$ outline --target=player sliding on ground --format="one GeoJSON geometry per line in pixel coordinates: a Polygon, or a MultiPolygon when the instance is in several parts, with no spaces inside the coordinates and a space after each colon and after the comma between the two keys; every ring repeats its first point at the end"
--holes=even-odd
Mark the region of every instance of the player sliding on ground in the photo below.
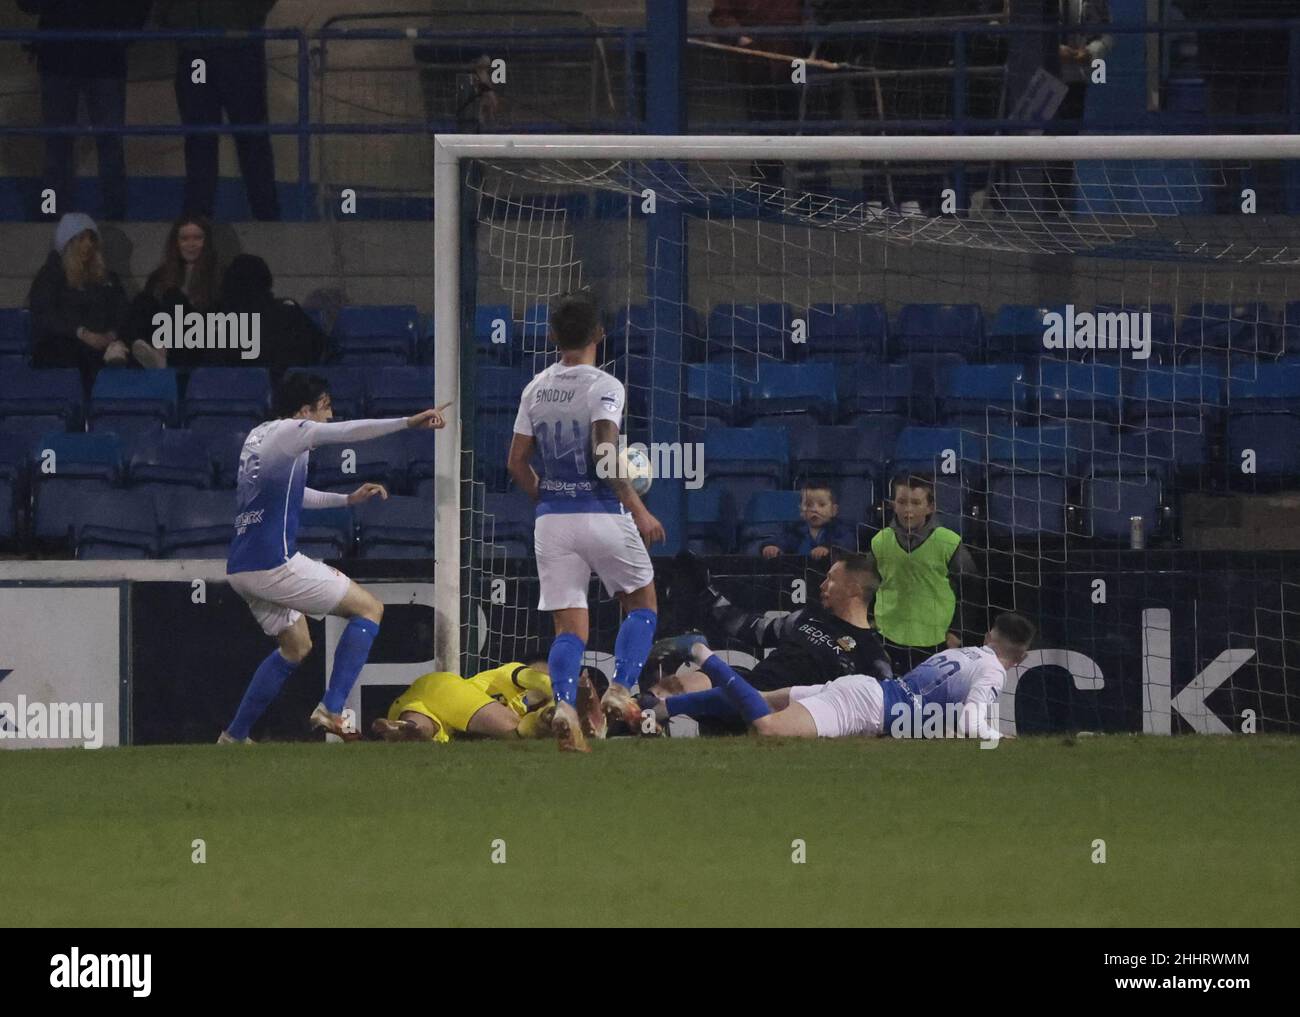
{"type": "Polygon", "coordinates": [[[304,486],[311,448],[364,441],[410,428],[439,429],[446,424],[440,409],[428,409],[412,417],[332,423],[332,404],[325,379],[309,374],[290,374],[281,382],[276,395],[277,419],[261,424],[249,433],[241,450],[234,537],[228,554],[227,573],[229,585],[245,599],[264,632],[276,639],[279,645],[257,668],[232,721],[217,741],[222,744],[248,741],[253,726],[312,647],[305,617],[339,616],[349,619],[335,650],[334,664],[325,695],[309,717],[311,725],[342,737],[356,737],[344,727],[340,714],[379,629],[384,609],[378,599],[339,572],[296,551],[300,510],[360,504],[376,496],[388,498],[382,485],[366,483],[350,494],[320,492],[304,486]]]}
{"type": "Polygon", "coordinates": [[[935,734],[963,735],[992,741],[1001,736],[990,720],[1008,670],[1024,660],[1036,632],[1032,623],[1021,615],[1005,612],[996,618],[981,647],[953,648],[934,655],[902,677],[881,680],[865,675],[848,675],[821,685],[801,686],[761,694],[710,649],[702,636],[691,634],[677,638],[681,651],[687,652],[709,678],[718,697],[727,699],[755,733],[765,736],[828,737],[897,735],[915,738],[935,734]],[[928,723],[932,715],[944,716],[953,713],[954,725],[928,723]]]}
{"type": "Polygon", "coordinates": [[[551,337],[561,352],[559,361],[539,373],[523,390],[508,459],[508,470],[515,483],[536,502],[535,549],[540,585],[539,610],[552,612],[556,636],[547,659],[556,702],[553,726],[561,750],[588,751],[585,734],[604,737],[604,722],[585,733],[575,709],[577,680],[589,633],[587,590],[593,570],[627,613],[615,640],[615,676],[602,700],[606,719],[622,720],[634,730],[640,725],[640,711],[631,694],[652,645],[657,621],[654,574],[646,546],[664,540],[664,530],[624,477],[598,478],[596,459],[617,449],[625,401],[623,384],[596,366],[597,348],[604,336],[595,304],[583,295],[568,295],[562,300],[551,316],[551,337]],[[541,476],[529,464],[535,450],[540,454],[541,476]]]}
{"type": "MultiPolygon", "coordinates": [[[[549,736],[554,706],[546,656],[537,652],[523,655],[519,660],[464,678],[451,672],[435,672],[421,676],[391,704],[386,717],[376,719],[371,728],[373,734],[388,741],[418,741],[449,742],[461,737],[526,738],[549,736]]],[[[601,707],[587,668],[579,677],[578,710],[582,716],[601,715],[601,707]]]]}

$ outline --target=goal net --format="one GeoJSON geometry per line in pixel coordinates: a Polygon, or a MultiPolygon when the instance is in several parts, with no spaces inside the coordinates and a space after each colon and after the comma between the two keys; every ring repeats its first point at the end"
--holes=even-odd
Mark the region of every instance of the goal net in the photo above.
{"type": "MultiPolygon", "coordinates": [[[[959,602],[952,628],[975,644],[999,611],[1024,611],[1041,627],[1036,650],[1010,678],[1002,705],[1003,729],[1180,732],[1295,731],[1300,724],[1300,599],[1294,537],[1300,476],[1300,237],[1293,217],[1256,206],[1255,180],[1290,171],[1300,140],[1280,137],[965,138],[441,137],[437,140],[437,380],[441,401],[457,399],[462,427],[440,448],[437,538],[441,594],[443,654],[468,672],[510,658],[551,633],[537,609],[531,507],[504,473],[519,391],[552,357],[546,325],[550,304],[568,291],[589,291],[607,320],[599,362],[627,385],[627,440],[650,444],[659,472],[648,502],[670,531],[669,551],[655,548],[662,635],[703,624],[693,603],[673,602],[676,548],[704,555],[728,597],[753,610],[789,610],[815,600],[827,560],[761,554],[784,527],[797,528],[804,487],[829,488],[850,547],[864,550],[893,520],[894,477],[924,477],[933,484],[934,522],[959,533],[970,560],[950,567],[959,602]],[[920,200],[900,204],[887,185],[893,161],[924,171],[920,200]],[[817,188],[802,186],[798,166],[815,158],[821,167],[817,188]]],[[[590,662],[602,663],[612,651],[619,609],[593,581],[590,662]]]]}

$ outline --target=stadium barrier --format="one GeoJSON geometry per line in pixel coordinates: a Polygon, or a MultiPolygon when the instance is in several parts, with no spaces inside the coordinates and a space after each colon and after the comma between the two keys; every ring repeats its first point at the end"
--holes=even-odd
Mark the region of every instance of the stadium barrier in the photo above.
{"type": "MultiPolygon", "coordinates": [[[[1033,590],[1019,589],[1020,608],[1041,624],[1041,637],[1028,663],[1009,676],[999,709],[1004,732],[1024,735],[1086,731],[1149,734],[1296,732],[1300,691],[1299,633],[1288,628],[1300,614],[1300,554],[1152,551],[1144,555],[1116,552],[1081,554],[1033,590]]],[[[10,636],[0,648],[0,704],[44,704],[50,717],[59,704],[102,704],[102,745],[210,743],[232,716],[252,672],[270,646],[241,600],[222,580],[222,562],[207,562],[7,563],[0,584],[0,612],[10,636]]],[[[388,604],[380,635],[349,703],[363,732],[410,680],[430,670],[435,626],[431,561],[337,562],[388,604]]],[[[757,611],[794,609],[815,601],[819,576],[797,558],[773,560],[730,557],[707,560],[717,583],[743,607],[757,611]]],[[[341,622],[310,622],[315,649],[269,710],[256,735],[269,740],[307,739],[305,720],[324,688],[341,622]]],[[[519,560],[496,598],[481,599],[479,632],[502,633],[482,612],[511,611],[509,644],[498,635],[486,636],[478,652],[489,660],[508,659],[529,639],[549,639],[548,621],[535,609],[537,580],[530,560],[519,560]]],[[[588,662],[610,673],[618,607],[595,592],[588,662]]],[[[986,622],[987,604],[1006,600],[995,587],[1015,581],[1010,575],[984,578],[963,593],[967,628],[977,633],[986,622]]],[[[665,600],[659,632],[669,635],[701,624],[693,599],[665,600]]],[[[89,744],[90,738],[16,737],[14,712],[7,709],[0,748],[89,744]]],[[[675,564],[667,559],[656,563],[659,589],[673,590],[675,564]]],[[[717,644],[737,664],[752,662],[740,644],[717,644]]]]}

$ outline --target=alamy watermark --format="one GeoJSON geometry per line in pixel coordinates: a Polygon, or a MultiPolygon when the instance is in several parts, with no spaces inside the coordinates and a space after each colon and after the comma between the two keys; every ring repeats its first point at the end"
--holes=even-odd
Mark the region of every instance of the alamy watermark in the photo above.
{"type": "Polygon", "coordinates": [[[1150,312],[1132,312],[1120,311],[1098,312],[1076,311],[1073,304],[1067,304],[1062,312],[1047,312],[1043,318],[1044,331],[1043,344],[1047,350],[1128,350],[1134,360],[1145,360],[1150,357],[1152,344],[1152,316],[1150,312]]]}
{"type": "Polygon", "coordinates": [[[995,748],[1003,736],[1000,729],[1000,711],[997,703],[945,703],[933,702],[922,705],[906,702],[897,702],[890,710],[888,734],[895,738],[939,739],[943,738],[966,739],[979,739],[981,749],[995,748]]]}
{"type": "Polygon", "coordinates": [[[635,487],[640,481],[648,489],[650,479],[681,479],[688,490],[697,490],[703,485],[704,443],[676,442],[629,443],[620,435],[617,446],[607,442],[596,448],[596,476],[601,479],[619,478],[632,481],[635,487]]]}
{"type": "Polygon", "coordinates": [[[98,749],[104,745],[104,703],[68,702],[46,703],[28,700],[25,695],[20,694],[15,703],[0,702],[0,742],[7,740],[36,741],[81,741],[85,748],[98,749]]]}
{"type": "Polygon", "coordinates": [[[170,314],[164,311],[156,313],[152,320],[154,331],[151,338],[152,345],[159,350],[195,349],[214,350],[239,350],[241,359],[255,360],[260,356],[261,312],[218,313],[185,312],[183,305],[176,305],[170,314]]]}

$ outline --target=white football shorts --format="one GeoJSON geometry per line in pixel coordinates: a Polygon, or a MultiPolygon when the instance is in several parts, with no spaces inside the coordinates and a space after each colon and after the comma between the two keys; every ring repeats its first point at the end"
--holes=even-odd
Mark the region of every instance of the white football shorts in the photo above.
{"type": "Polygon", "coordinates": [[[880,736],[884,729],[884,699],[882,686],[874,677],[857,674],[841,677],[822,685],[791,687],[790,700],[801,704],[812,715],[819,737],[880,736]]]}
{"type": "Polygon", "coordinates": [[[587,594],[592,571],[598,576],[608,594],[629,593],[651,584],[655,576],[649,555],[630,514],[602,513],[552,513],[537,517],[535,528],[535,549],[540,586],[539,610],[550,611],[588,607],[587,594]]]}
{"type": "Polygon", "coordinates": [[[276,636],[294,624],[304,614],[314,618],[324,617],[336,608],[348,591],[350,580],[339,571],[297,552],[288,562],[273,569],[232,573],[227,576],[228,583],[247,603],[266,634],[276,636]]]}

